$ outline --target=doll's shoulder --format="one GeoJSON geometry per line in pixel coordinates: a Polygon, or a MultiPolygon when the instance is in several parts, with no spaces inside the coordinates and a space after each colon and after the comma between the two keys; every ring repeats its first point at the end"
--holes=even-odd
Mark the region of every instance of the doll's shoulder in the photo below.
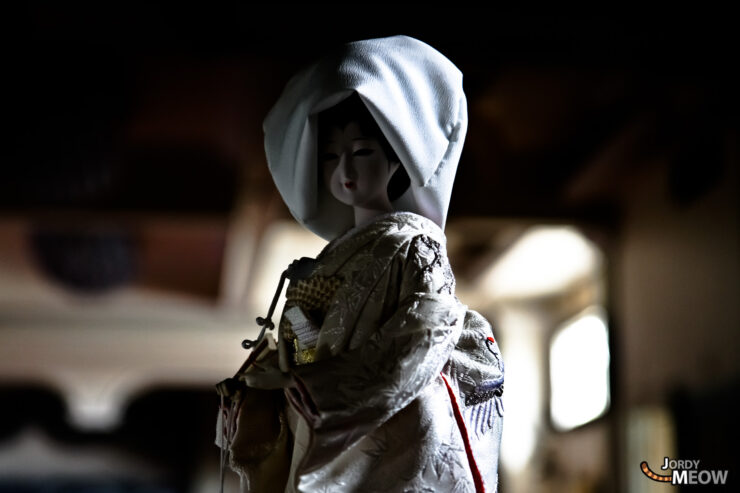
{"type": "Polygon", "coordinates": [[[376,236],[372,249],[376,252],[383,251],[393,251],[400,260],[412,263],[423,268],[448,265],[445,235],[439,227],[429,219],[411,212],[395,212],[384,217],[377,222],[375,230],[376,236]]]}
{"type": "Polygon", "coordinates": [[[416,292],[420,291],[453,294],[455,289],[455,279],[448,258],[446,248],[446,240],[440,228],[428,219],[413,213],[399,213],[396,217],[398,227],[389,229],[384,241],[395,242],[396,252],[396,260],[400,268],[402,280],[402,291],[416,292]]]}
{"type": "Polygon", "coordinates": [[[427,259],[428,263],[447,259],[446,242],[446,238],[443,232],[439,226],[426,217],[410,212],[398,213],[398,220],[404,224],[398,229],[403,232],[404,238],[404,242],[408,248],[409,256],[421,260],[427,259]]]}
{"type": "Polygon", "coordinates": [[[429,219],[425,217],[412,212],[398,211],[385,216],[377,222],[376,232],[378,239],[378,243],[387,243],[407,247],[401,250],[416,250],[423,251],[432,250],[446,253],[446,238],[441,228],[429,219]]]}
{"type": "Polygon", "coordinates": [[[448,259],[444,245],[431,236],[421,234],[414,237],[410,242],[408,251],[405,261],[405,274],[406,282],[417,286],[426,286],[425,291],[440,293],[454,294],[455,288],[455,278],[448,259]]]}
{"type": "Polygon", "coordinates": [[[375,265],[388,265],[395,264],[403,270],[402,266],[417,267],[417,270],[429,269],[446,264],[447,260],[444,235],[439,227],[428,219],[410,212],[394,212],[379,217],[370,224],[352,231],[327,245],[317,258],[320,268],[316,271],[323,275],[332,274],[337,271],[358,270],[366,270],[375,265]]]}

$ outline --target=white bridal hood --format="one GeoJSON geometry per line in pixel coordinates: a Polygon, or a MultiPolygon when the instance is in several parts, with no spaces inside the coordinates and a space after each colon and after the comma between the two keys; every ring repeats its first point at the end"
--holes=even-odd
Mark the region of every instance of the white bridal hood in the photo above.
{"type": "Polygon", "coordinates": [[[291,79],[264,121],[265,147],[269,168],[281,195],[294,217],[310,230],[329,241],[354,226],[353,208],[338,201],[328,193],[319,194],[317,160],[317,114],[357,92],[401,161],[410,178],[410,187],[393,205],[395,209],[413,212],[425,216],[444,228],[453,183],[467,128],[467,103],[462,87],[462,72],[444,56],[429,45],[408,36],[395,36],[349,43],[302,71],[291,79]]]}

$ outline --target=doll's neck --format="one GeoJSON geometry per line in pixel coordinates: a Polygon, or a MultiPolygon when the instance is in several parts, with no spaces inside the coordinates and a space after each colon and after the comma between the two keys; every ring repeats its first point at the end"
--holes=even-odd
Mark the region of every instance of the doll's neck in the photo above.
{"type": "Polygon", "coordinates": [[[366,208],[358,206],[354,206],[355,227],[360,227],[369,224],[378,216],[394,211],[392,206],[389,201],[378,208],[366,208]]]}

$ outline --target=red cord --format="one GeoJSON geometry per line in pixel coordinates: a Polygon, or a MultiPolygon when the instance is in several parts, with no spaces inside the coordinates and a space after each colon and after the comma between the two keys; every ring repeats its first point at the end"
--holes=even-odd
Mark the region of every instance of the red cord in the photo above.
{"type": "Polygon", "coordinates": [[[445,383],[452,405],[454,415],[462,436],[469,464],[475,485],[476,489],[476,493],[485,493],[484,485],[480,471],[476,463],[463,417],[453,389],[452,388],[444,373],[440,373],[445,383]]]}

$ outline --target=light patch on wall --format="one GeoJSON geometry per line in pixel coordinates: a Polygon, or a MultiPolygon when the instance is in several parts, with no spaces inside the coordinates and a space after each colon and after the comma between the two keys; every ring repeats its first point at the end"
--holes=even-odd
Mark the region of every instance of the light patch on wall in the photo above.
{"type": "Polygon", "coordinates": [[[575,228],[566,226],[560,227],[543,226],[530,228],[483,276],[481,283],[488,291],[493,298],[522,298],[543,296],[560,292],[566,289],[573,283],[590,275],[596,271],[601,261],[598,250],[575,228]]]}
{"type": "Polygon", "coordinates": [[[609,405],[609,362],[608,331],[603,310],[597,307],[590,307],[555,331],[550,347],[550,375],[551,393],[550,404],[551,418],[555,427],[561,430],[568,430],[589,422],[603,414],[609,405]]]}

